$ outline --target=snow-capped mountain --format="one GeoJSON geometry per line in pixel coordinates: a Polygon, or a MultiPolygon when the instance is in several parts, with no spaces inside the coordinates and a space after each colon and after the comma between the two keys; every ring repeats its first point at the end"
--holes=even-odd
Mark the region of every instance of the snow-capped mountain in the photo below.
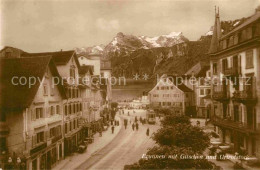
{"type": "Polygon", "coordinates": [[[153,37],[141,36],[127,35],[120,32],[113,39],[109,44],[105,47],[104,52],[108,54],[115,53],[115,55],[127,55],[132,52],[138,49],[149,49],[159,47],[170,47],[176,44],[188,41],[188,39],[183,36],[181,32],[171,32],[170,34],[153,37]]]}
{"type": "Polygon", "coordinates": [[[89,47],[75,48],[76,53],[78,54],[82,54],[86,53],[91,54],[102,54],[104,50],[105,46],[101,44],[102,45],[100,45],[89,47]]]}
{"type": "Polygon", "coordinates": [[[162,47],[170,47],[176,44],[188,41],[188,39],[183,36],[182,32],[171,32],[170,34],[153,37],[143,36],[126,35],[121,32],[119,32],[112,40],[110,43],[105,46],[103,45],[81,48],[75,48],[75,49],[78,54],[83,53],[92,53],[106,54],[110,56],[128,55],[129,54],[136,50],[141,49],[148,49],[162,47]]]}

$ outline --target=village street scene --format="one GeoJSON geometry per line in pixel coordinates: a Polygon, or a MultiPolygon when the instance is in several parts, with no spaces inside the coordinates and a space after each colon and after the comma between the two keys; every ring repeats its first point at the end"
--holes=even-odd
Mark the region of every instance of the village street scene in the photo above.
{"type": "Polygon", "coordinates": [[[150,169],[215,169],[219,170],[240,169],[260,169],[260,2],[256,0],[247,1],[241,0],[211,1],[213,0],[181,1],[176,0],[164,1],[155,0],[149,1],[109,1],[77,1],[59,0],[49,1],[35,0],[15,1],[0,0],[1,17],[0,48],[0,170],[60,170],[111,169],[115,170],[150,169]]]}

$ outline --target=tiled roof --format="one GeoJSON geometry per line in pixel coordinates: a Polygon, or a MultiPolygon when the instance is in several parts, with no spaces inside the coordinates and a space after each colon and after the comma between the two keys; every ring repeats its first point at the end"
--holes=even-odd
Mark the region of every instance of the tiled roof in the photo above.
{"type": "Polygon", "coordinates": [[[210,69],[209,63],[203,62],[199,62],[196,64],[185,73],[185,75],[192,75],[192,74],[196,77],[204,77],[206,76],[206,72],[210,69]]]}
{"type": "Polygon", "coordinates": [[[194,92],[184,84],[183,83],[179,85],[176,86],[182,91],[185,92],[194,92]]]}
{"type": "Polygon", "coordinates": [[[71,51],[66,51],[50,52],[34,53],[26,53],[21,56],[22,57],[34,57],[50,55],[53,57],[53,61],[54,61],[56,65],[64,65],[68,63],[70,61],[71,57],[74,57],[77,65],[78,65],[78,67],[80,66],[74,50],[69,50],[71,51]]]}
{"type": "MultiPolygon", "coordinates": [[[[43,57],[31,58],[28,57],[24,58],[20,58],[0,59],[0,66],[1,70],[0,75],[0,105],[2,109],[21,109],[25,108],[29,106],[33,100],[40,85],[40,81],[36,81],[35,85],[31,85],[29,89],[29,82],[24,85],[20,84],[16,85],[12,83],[12,78],[15,77],[21,78],[22,77],[28,81],[30,77],[34,77],[40,80],[42,80],[48,66],[50,65],[50,68],[53,75],[60,77],[54,63],[51,59],[51,56],[41,56],[43,57]]],[[[63,97],[65,97],[65,92],[62,86],[60,84],[58,87],[63,97]]],[[[14,83],[17,83],[19,80],[15,79],[14,83]]]]}
{"type": "Polygon", "coordinates": [[[172,75],[163,75],[162,77],[172,78],[169,80],[173,80],[173,84],[182,91],[185,92],[193,92],[193,90],[188,87],[183,83],[181,83],[181,79],[177,78],[180,76],[172,75]],[[179,81],[178,83],[176,82],[179,81]]]}
{"type": "Polygon", "coordinates": [[[258,10],[255,14],[250,17],[244,22],[240,25],[235,28],[231,31],[229,32],[225,35],[220,38],[223,39],[226,37],[239,30],[256,21],[259,19],[260,19],[260,13],[258,10]]]}

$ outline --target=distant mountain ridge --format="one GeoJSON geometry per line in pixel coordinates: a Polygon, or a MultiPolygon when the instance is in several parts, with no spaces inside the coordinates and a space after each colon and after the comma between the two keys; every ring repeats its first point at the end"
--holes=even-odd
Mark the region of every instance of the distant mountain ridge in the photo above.
{"type": "MultiPolygon", "coordinates": [[[[209,60],[208,51],[211,39],[213,27],[211,27],[208,32],[201,36],[199,40],[195,41],[190,41],[180,32],[172,32],[168,34],[154,37],[142,36],[127,35],[120,32],[113,38],[111,42],[106,45],[102,45],[84,48],[76,48],[77,53],[94,53],[101,54],[111,59],[112,65],[112,72],[113,76],[124,76],[131,79],[135,73],[141,75],[145,73],[154,78],[158,74],[183,74],[190,68],[198,62],[204,60],[202,61],[208,62],[209,60]]],[[[244,22],[248,18],[243,18],[230,21],[221,21],[222,34],[225,34],[244,22]]]]}

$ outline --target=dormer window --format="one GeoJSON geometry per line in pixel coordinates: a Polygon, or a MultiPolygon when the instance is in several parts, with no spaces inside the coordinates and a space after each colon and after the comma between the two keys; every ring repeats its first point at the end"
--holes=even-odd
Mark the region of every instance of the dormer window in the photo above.
{"type": "Polygon", "coordinates": [[[223,49],[226,49],[227,47],[227,41],[225,40],[223,40],[223,49]]]}
{"type": "Polygon", "coordinates": [[[238,35],[237,33],[234,37],[234,45],[238,44],[238,35]]]}
{"type": "Polygon", "coordinates": [[[234,37],[232,35],[229,39],[229,42],[228,47],[230,47],[234,45],[234,37]]]}
{"type": "Polygon", "coordinates": [[[246,39],[251,39],[252,37],[252,27],[248,27],[246,30],[246,39]]]}

